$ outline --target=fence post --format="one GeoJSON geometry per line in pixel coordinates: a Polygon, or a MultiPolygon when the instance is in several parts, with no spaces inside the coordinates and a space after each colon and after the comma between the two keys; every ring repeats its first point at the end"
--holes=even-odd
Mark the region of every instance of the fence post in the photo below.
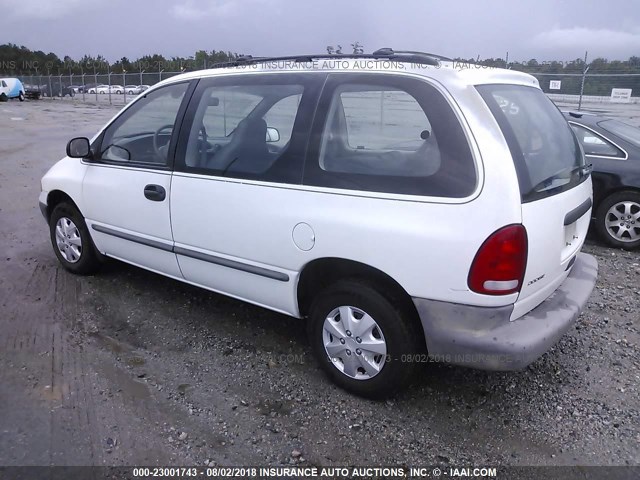
{"type": "Polygon", "coordinates": [[[585,57],[584,62],[585,66],[582,77],[581,84],[579,100],[578,109],[579,111],[581,108],[581,106],[584,88],[585,78],[587,73],[589,69],[589,67],[587,64],[587,56],[588,52],[586,50],[585,55],[585,57]]]}

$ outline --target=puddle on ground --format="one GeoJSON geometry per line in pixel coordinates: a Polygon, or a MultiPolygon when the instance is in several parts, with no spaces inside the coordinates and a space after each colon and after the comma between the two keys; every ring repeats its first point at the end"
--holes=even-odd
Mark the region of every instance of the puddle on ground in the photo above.
{"type": "Polygon", "coordinates": [[[130,374],[112,365],[103,362],[96,370],[100,374],[105,377],[109,384],[109,389],[117,395],[121,395],[126,401],[135,402],[148,399],[150,395],[147,385],[131,378],[130,374]]]}
{"type": "Polygon", "coordinates": [[[126,360],[126,363],[131,366],[140,366],[145,364],[145,360],[144,359],[140,357],[134,356],[135,357],[131,357],[126,360]]]}
{"type": "Polygon", "coordinates": [[[292,411],[293,402],[285,400],[262,400],[256,407],[257,411],[262,415],[268,416],[274,412],[280,415],[287,415],[292,411]]]}
{"type": "Polygon", "coordinates": [[[107,335],[102,334],[98,332],[93,332],[89,334],[100,341],[104,347],[111,351],[115,353],[119,353],[131,351],[132,349],[131,347],[116,339],[107,335]]]}

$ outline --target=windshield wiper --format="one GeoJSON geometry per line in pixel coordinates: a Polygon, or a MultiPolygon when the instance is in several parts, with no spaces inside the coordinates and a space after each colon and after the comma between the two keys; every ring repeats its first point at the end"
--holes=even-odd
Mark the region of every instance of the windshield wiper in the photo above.
{"type": "Polygon", "coordinates": [[[537,192],[541,191],[545,189],[550,186],[553,181],[562,178],[566,178],[568,181],[575,172],[579,173],[583,176],[590,174],[593,168],[593,164],[585,164],[566,168],[559,171],[535,185],[531,190],[537,192]]]}

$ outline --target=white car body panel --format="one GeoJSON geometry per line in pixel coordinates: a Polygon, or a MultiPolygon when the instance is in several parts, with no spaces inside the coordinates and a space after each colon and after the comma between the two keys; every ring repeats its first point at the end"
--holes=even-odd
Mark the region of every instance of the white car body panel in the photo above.
{"type": "Polygon", "coordinates": [[[111,235],[96,230],[95,226],[111,229],[121,233],[135,236],[172,247],[173,242],[168,201],[149,201],[143,194],[145,185],[156,184],[164,187],[169,197],[171,186],[171,174],[167,172],[93,164],[87,164],[83,181],[81,209],[96,245],[100,252],[173,276],[182,277],[175,256],[171,251],[165,251],[111,235]]]}
{"type": "MultiPolygon", "coordinates": [[[[438,312],[441,304],[470,307],[467,321],[459,330],[473,338],[485,335],[490,346],[494,318],[483,319],[489,327],[475,335],[474,313],[498,311],[514,324],[550,297],[567,279],[585,238],[590,218],[588,211],[565,227],[565,216],[592,196],[590,178],[562,193],[523,204],[514,159],[501,128],[475,86],[499,83],[539,88],[536,78],[516,71],[471,67],[443,61],[438,69],[406,64],[402,69],[394,62],[374,62],[367,72],[409,76],[429,83],[443,94],[462,126],[475,162],[477,186],[467,198],[429,197],[278,183],[163,170],[97,164],[64,158],[43,177],[41,200],[44,204],[52,190],[62,190],[74,200],[84,217],[96,247],[101,253],[170,277],[296,317],[304,315],[298,303],[298,283],[304,268],[316,259],[345,259],[372,267],[391,277],[413,299],[426,300],[417,307],[426,333],[427,327],[421,312],[438,312]],[[485,295],[469,290],[469,270],[480,247],[491,234],[508,225],[523,224],[528,236],[528,259],[523,285],[519,292],[503,295],[485,295]],[[145,185],[162,185],[167,195],[164,201],[149,201],[143,194],[145,185]],[[303,249],[295,242],[295,227],[303,223],[310,247],[303,249]]],[[[185,73],[158,83],[128,104],[115,118],[160,87],[187,80],[232,75],[277,75],[291,70],[258,65],[250,70],[227,68],[185,73]]],[[[352,58],[311,69],[334,73],[363,71],[352,58]]],[[[563,329],[572,321],[564,310],[563,329]]],[[[584,286],[576,303],[586,302],[584,286]]],[[[536,339],[539,348],[552,340],[536,339]]],[[[446,317],[437,327],[447,331],[446,317]]],[[[561,330],[551,325],[548,330],[555,335],[561,330]]],[[[581,262],[581,270],[591,266],[590,262],[581,262]]],[[[108,124],[91,139],[96,140],[108,124]]]]}

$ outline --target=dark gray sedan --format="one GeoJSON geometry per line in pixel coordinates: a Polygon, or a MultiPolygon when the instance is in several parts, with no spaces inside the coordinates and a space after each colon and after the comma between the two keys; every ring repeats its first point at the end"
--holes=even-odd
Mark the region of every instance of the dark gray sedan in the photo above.
{"type": "Polygon", "coordinates": [[[583,112],[565,112],[566,117],[583,146],[587,162],[593,164],[594,215],[596,228],[602,239],[612,246],[627,249],[632,249],[640,246],[640,129],[617,120],[583,112]]]}

